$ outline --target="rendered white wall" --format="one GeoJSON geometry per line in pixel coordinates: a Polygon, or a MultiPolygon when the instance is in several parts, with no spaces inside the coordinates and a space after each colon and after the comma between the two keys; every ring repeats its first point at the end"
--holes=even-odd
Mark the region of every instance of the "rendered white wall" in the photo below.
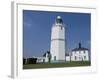
{"type": "Polygon", "coordinates": [[[85,54],[83,50],[81,51],[72,51],[72,52],[71,60],[74,61],[89,61],[89,51],[85,50],[85,54]],[[76,55],[76,60],[75,58],[76,55]]]}
{"type": "Polygon", "coordinates": [[[51,46],[50,50],[52,57],[51,61],[52,59],[53,61],[55,56],[56,58],[56,60],[65,60],[65,30],[62,24],[54,24],[51,31],[52,31],[51,34],[51,46]],[[62,27],[61,28],[61,26],[62,26],[62,27]]]}
{"type": "Polygon", "coordinates": [[[66,56],[66,61],[70,61],[70,56],[66,56]]]}

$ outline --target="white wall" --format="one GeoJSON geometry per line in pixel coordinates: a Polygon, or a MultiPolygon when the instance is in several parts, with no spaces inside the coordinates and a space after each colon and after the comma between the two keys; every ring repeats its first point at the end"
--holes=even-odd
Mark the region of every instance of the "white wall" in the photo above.
{"type": "MultiPolygon", "coordinates": [[[[11,9],[10,5],[11,7],[11,3],[10,1],[12,0],[1,0],[0,3],[0,80],[14,80],[9,77],[10,73],[11,61],[10,63],[11,57],[11,53],[10,55],[11,49],[11,41],[10,41],[11,36],[10,32],[11,34],[11,9]]],[[[91,73],[75,74],[69,75],[71,74],[59,75],[48,76],[42,77],[33,78],[19,79],[15,79],[18,80],[100,80],[100,54],[99,55],[100,51],[100,36],[99,38],[100,30],[100,2],[97,2],[100,0],[96,1],[98,0],[82,0],[76,1],[78,0],[73,0],[74,1],[73,5],[75,3],[81,5],[79,6],[84,5],[90,5],[92,4],[94,6],[96,2],[98,7],[97,14],[97,18],[99,23],[98,24],[99,26],[94,27],[97,28],[96,31],[97,29],[96,33],[97,35],[94,42],[95,45],[93,45],[97,48],[95,48],[95,52],[98,53],[97,56],[98,69],[96,70],[99,72],[95,73],[91,73]],[[90,3],[88,2],[91,1],[90,3]]],[[[66,0],[34,0],[34,2],[46,3],[47,1],[47,3],[58,4],[67,4],[67,2],[62,2],[64,1],[68,1],[66,0]]],[[[70,2],[72,0],[67,0],[70,2]]]]}
{"type": "Polygon", "coordinates": [[[65,60],[65,41],[60,40],[54,40],[57,39],[64,39],[65,40],[65,30],[63,26],[61,31],[61,28],[62,24],[54,24],[53,27],[50,28],[52,28],[51,33],[51,42],[50,46],[51,46],[50,50],[52,57],[53,62],[55,60],[54,58],[55,56],[56,60],[65,60]]]}
{"type": "Polygon", "coordinates": [[[66,61],[70,61],[70,56],[66,56],[65,59],[66,57],[66,61]]]}
{"type": "Polygon", "coordinates": [[[74,61],[89,61],[89,51],[85,50],[85,54],[83,50],[81,51],[72,51],[72,53],[71,60],[74,61]],[[86,58],[83,57],[86,56],[86,58]],[[76,56],[76,60],[75,58],[76,56]]]}

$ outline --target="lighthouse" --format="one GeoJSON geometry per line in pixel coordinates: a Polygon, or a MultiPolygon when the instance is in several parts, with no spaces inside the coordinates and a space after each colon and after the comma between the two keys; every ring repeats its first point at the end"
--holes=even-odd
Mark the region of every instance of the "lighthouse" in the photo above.
{"type": "Polygon", "coordinates": [[[51,44],[50,48],[51,56],[51,61],[58,62],[66,61],[65,60],[65,30],[63,21],[61,17],[62,16],[57,16],[55,20],[55,22],[52,27],[51,32],[51,44]]]}

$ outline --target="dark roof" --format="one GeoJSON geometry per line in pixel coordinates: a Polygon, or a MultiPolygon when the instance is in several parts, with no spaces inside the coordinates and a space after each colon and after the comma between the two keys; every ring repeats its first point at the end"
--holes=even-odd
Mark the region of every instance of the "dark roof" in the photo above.
{"type": "Polygon", "coordinates": [[[85,50],[89,50],[86,48],[74,48],[76,49],[72,49],[72,51],[76,51],[85,50]]]}
{"type": "Polygon", "coordinates": [[[79,47],[71,50],[73,51],[77,51],[84,50],[89,50],[86,48],[81,47],[81,43],[79,43],[79,47]]]}

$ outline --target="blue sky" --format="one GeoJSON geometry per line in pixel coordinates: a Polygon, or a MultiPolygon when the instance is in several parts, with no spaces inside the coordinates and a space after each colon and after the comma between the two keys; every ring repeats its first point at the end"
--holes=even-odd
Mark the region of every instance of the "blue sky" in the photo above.
{"type": "Polygon", "coordinates": [[[78,47],[78,43],[81,42],[83,47],[90,49],[91,35],[90,36],[91,31],[90,27],[91,21],[90,23],[91,19],[91,15],[88,13],[76,13],[60,12],[54,12],[40,11],[24,10],[23,11],[23,54],[25,58],[28,57],[37,56],[41,56],[48,50],[50,50],[50,46],[51,32],[51,28],[52,26],[55,22],[55,20],[57,16],[61,16],[65,25],[65,29],[66,45],[66,52],[68,52],[72,49],[78,47]]]}

